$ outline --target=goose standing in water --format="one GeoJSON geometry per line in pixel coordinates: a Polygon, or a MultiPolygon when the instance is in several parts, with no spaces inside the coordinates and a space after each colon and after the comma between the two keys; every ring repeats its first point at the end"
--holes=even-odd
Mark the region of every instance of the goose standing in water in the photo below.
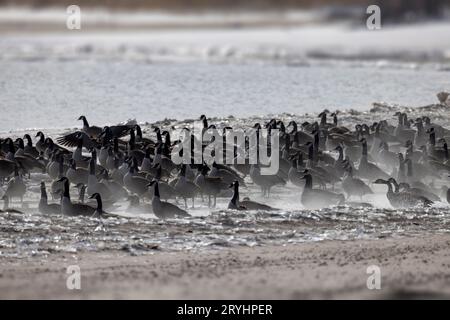
{"type": "Polygon", "coordinates": [[[154,186],[154,193],[152,203],[153,212],[158,218],[163,219],[179,217],[188,217],[190,216],[185,210],[181,209],[175,205],[167,202],[161,201],[160,196],[158,182],[154,179],[148,186],[154,186]]]}
{"type": "Polygon", "coordinates": [[[43,214],[60,214],[61,212],[61,205],[59,204],[51,203],[53,204],[48,204],[48,199],[46,189],[45,182],[42,181],[40,186],[41,192],[41,196],[38,207],[39,212],[43,214]]]}
{"type": "Polygon", "coordinates": [[[277,210],[267,205],[252,201],[250,199],[246,198],[245,197],[243,201],[240,201],[239,196],[239,182],[237,181],[232,182],[229,187],[234,189],[233,190],[233,195],[228,205],[228,209],[237,210],[266,210],[268,211],[273,210],[277,210]]]}
{"type": "Polygon", "coordinates": [[[306,169],[304,173],[303,179],[305,179],[305,186],[302,193],[301,200],[304,207],[309,209],[313,209],[326,207],[334,205],[340,205],[344,204],[345,200],[344,195],[332,192],[325,190],[313,189],[313,179],[311,174],[306,169]]]}

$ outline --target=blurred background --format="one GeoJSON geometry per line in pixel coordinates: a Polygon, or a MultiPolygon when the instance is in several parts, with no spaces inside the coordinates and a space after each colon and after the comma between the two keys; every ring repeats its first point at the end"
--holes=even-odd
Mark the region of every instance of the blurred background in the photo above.
{"type": "Polygon", "coordinates": [[[0,0],[0,110],[3,115],[0,121],[0,132],[25,128],[69,127],[77,124],[75,119],[84,112],[93,122],[115,123],[132,118],[148,122],[171,118],[184,119],[206,113],[212,116],[243,116],[313,112],[324,108],[368,110],[374,101],[415,106],[434,102],[436,92],[449,90],[450,55],[450,0],[393,0],[389,1],[361,0],[186,0],[115,0],[0,0]],[[366,25],[367,5],[376,4],[381,8],[381,30],[369,30],[366,25]],[[67,5],[81,6],[81,30],[67,29],[67,5]]]}
{"type": "Polygon", "coordinates": [[[86,15],[86,25],[105,27],[119,26],[123,28],[152,26],[153,27],[199,26],[218,27],[239,27],[275,24],[282,25],[290,25],[337,20],[351,20],[355,22],[366,20],[365,9],[368,5],[375,4],[382,8],[384,22],[390,23],[413,22],[422,21],[428,19],[448,19],[449,13],[450,0],[393,0],[389,1],[371,0],[253,0],[246,1],[230,0],[152,0],[148,1],[142,0],[80,0],[76,1],[66,0],[0,0],[0,6],[3,12],[1,16],[2,28],[6,28],[6,24],[22,23],[15,28],[23,30],[31,28],[32,23],[37,21],[41,23],[40,27],[49,27],[62,19],[57,16],[57,12],[71,4],[75,4],[81,7],[86,15]],[[187,15],[196,15],[195,19],[188,20],[184,19],[175,20],[172,15],[187,15]],[[166,16],[143,17],[138,15],[147,12],[157,12],[166,16]],[[204,19],[206,14],[221,13],[222,17],[215,16],[204,19]],[[128,20],[123,15],[119,17],[113,14],[125,12],[129,14],[128,20]],[[253,14],[253,16],[238,16],[243,13],[253,14]],[[297,15],[285,15],[289,12],[297,12],[297,15]]]}

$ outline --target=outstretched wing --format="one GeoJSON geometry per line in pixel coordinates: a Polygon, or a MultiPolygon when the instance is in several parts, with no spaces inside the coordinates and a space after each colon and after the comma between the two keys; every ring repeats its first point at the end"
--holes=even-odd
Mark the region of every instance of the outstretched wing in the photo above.
{"type": "Polygon", "coordinates": [[[70,133],[56,139],[57,143],[61,145],[68,147],[76,147],[78,144],[78,140],[80,135],[82,136],[83,142],[83,147],[90,149],[94,147],[95,145],[94,141],[85,133],[81,131],[75,131],[77,132],[70,133]]]}
{"type": "Polygon", "coordinates": [[[111,131],[113,137],[117,137],[118,138],[126,136],[129,132],[129,130],[133,127],[126,125],[115,125],[117,126],[112,126],[110,127],[111,131]]]}

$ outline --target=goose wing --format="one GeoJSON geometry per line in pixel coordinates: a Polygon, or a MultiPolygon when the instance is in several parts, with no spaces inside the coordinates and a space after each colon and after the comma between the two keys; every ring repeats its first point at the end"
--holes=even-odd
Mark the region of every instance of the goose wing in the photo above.
{"type": "Polygon", "coordinates": [[[92,139],[85,132],[81,131],[75,131],[77,132],[70,133],[63,136],[59,137],[56,139],[57,143],[63,146],[68,147],[75,147],[78,145],[78,141],[80,134],[83,140],[83,147],[90,149],[96,146],[96,145],[92,139]]]}
{"type": "Polygon", "coordinates": [[[190,215],[184,210],[180,208],[173,204],[166,202],[161,202],[162,211],[167,218],[172,217],[189,217],[190,215]]]}
{"type": "Polygon", "coordinates": [[[72,212],[75,216],[79,215],[86,216],[92,216],[96,210],[96,209],[88,205],[79,203],[74,203],[76,204],[72,204],[73,212],[72,212]]]}
{"type": "Polygon", "coordinates": [[[113,137],[117,137],[118,138],[126,136],[131,128],[130,126],[126,125],[115,125],[117,126],[112,126],[110,127],[113,137]]]}
{"type": "Polygon", "coordinates": [[[276,210],[276,209],[267,205],[253,201],[249,200],[242,200],[244,201],[240,201],[239,203],[248,210],[265,210],[269,211],[272,210],[276,210]]]}

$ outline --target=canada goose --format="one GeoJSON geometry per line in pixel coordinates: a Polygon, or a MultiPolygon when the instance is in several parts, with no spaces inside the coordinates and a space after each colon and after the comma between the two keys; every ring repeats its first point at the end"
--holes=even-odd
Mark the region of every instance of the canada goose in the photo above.
{"type": "Polygon", "coordinates": [[[172,172],[176,167],[176,166],[172,161],[171,159],[167,157],[162,154],[162,147],[163,147],[162,143],[157,143],[155,150],[154,148],[155,153],[152,164],[154,166],[160,164],[163,170],[167,170],[168,172],[172,172]]]}
{"type": "Polygon", "coordinates": [[[202,194],[208,195],[208,207],[211,207],[211,196],[213,196],[214,202],[213,207],[216,207],[216,200],[217,196],[221,191],[226,189],[228,186],[221,177],[216,177],[206,176],[209,169],[206,165],[202,166],[200,174],[198,174],[194,182],[200,189],[202,194]]]}
{"type": "Polygon", "coordinates": [[[424,197],[434,202],[436,201],[440,201],[439,197],[433,193],[416,187],[412,187],[407,183],[403,182],[398,184],[400,192],[404,191],[402,192],[410,193],[416,196],[420,197],[424,197]]]}
{"type": "Polygon", "coordinates": [[[397,163],[398,157],[395,153],[389,150],[389,145],[385,142],[380,142],[379,147],[380,145],[380,149],[378,151],[376,159],[389,169],[392,170],[394,169],[397,163]]]}
{"type": "Polygon", "coordinates": [[[128,193],[126,189],[119,183],[114,180],[110,179],[108,172],[106,169],[102,169],[101,174],[101,178],[100,183],[105,184],[107,188],[111,191],[112,194],[114,199],[119,200],[128,197],[128,193]]]}
{"type": "Polygon", "coordinates": [[[128,212],[142,214],[146,214],[153,213],[153,208],[151,202],[150,204],[146,203],[141,203],[140,200],[139,196],[135,195],[129,195],[128,199],[129,203],[129,205],[125,212],[128,212]]]}
{"type": "MultiPolygon", "coordinates": [[[[298,170],[298,160],[297,156],[292,156],[291,159],[291,168],[289,169],[288,176],[289,181],[296,186],[304,188],[303,175],[301,171],[298,170]]],[[[302,155],[300,152],[298,156],[302,159],[302,155]]],[[[300,164],[303,160],[299,160],[300,164]]],[[[302,172],[304,169],[302,166],[302,172]]]]}
{"type": "Polygon", "coordinates": [[[61,178],[65,171],[64,161],[64,157],[57,151],[51,154],[50,160],[47,165],[46,170],[51,179],[57,179],[61,178]]]}
{"type": "Polygon", "coordinates": [[[175,199],[177,195],[177,191],[175,190],[173,186],[169,185],[168,183],[161,180],[162,176],[162,169],[160,165],[158,164],[155,169],[156,171],[155,175],[153,180],[157,180],[158,182],[160,197],[165,200],[171,199],[175,199]]]}
{"type": "Polygon", "coordinates": [[[267,205],[252,201],[248,198],[244,198],[241,202],[239,196],[239,181],[235,181],[229,185],[229,188],[233,188],[233,195],[228,205],[228,209],[239,210],[266,210],[268,211],[273,210],[277,210],[267,205]]]}
{"type": "MultiPolygon", "coordinates": [[[[87,202],[85,202],[86,185],[80,184],[76,186],[79,190],[79,203],[84,204],[86,204],[90,206],[95,207],[97,203],[95,202],[97,201],[93,201],[94,198],[89,197],[87,202]]],[[[102,199],[102,206],[104,206],[106,208],[114,208],[114,200],[110,200],[104,201],[102,199]]]]}
{"type": "Polygon", "coordinates": [[[188,217],[190,216],[186,211],[181,209],[175,205],[167,202],[161,201],[160,198],[158,182],[154,180],[147,186],[154,186],[154,193],[152,203],[153,212],[155,216],[161,219],[173,218],[178,217],[188,217]]]}
{"type": "Polygon", "coordinates": [[[16,166],[15,162],[5,159],[0,158],[0,180],[2,180],[10,176],[14,171],[14,169],[16,166]]]}
{"type": "Polygon", "coordinates": [[[228,185],[236,180],[238,180],[241,184],[245,185],[243,178],[235,171],[233,169],[226,167],[228,166],[218,164],[214,161],[212,165],[212,168],[209,174],[210,177],[219,177],[228,185]]]}
{"type": "Polygon", "coordinates": [[[11,138],[6,138],[4,142],[5,147],[6,145],[7,152],[4,153],[6,153],[5,158],[7,160],[15,162],[14,155],[15,157],[16,149],[13,142],[11,138]]]}
{"type": "Polygon", "coordinates": [[[152,139],[146,138],[143,137],[142,129],[141,129],[140,125],[136,124],[134,127],[136,130],[136,142],[143,143],[147,148],[152,147],[154,147],[156,144],[152,139]]]}
{"type": "MultiPolygon", "coordinates": [[[[81,135],[77,135],[77,139],[78,139],[76,148],[73,152],[72,157],[71,159],[75,161],[77,166],[83,168],[88,168],[90,159],[91,158],[83,156],[82,152],[83,148],[83,139],[81,135]]],[[[92,149],[94,148],[90,148],[88,149],[92,149]]]]}
{"type": "Polygon", "coordinates": [[[63,192],[63,183],[58,180],[63,177],[65,175],[64,164],[64,160],[62,156],[58,156],[58,162],[52,165],[52,167],[48,167],[49,174],[53,181],[51,185],[51,193],[54,199],[58,195],[63,192]],[[51,175],[50,172],[56,167],[57,164],[58,169],[58,173],[56,176],[52,173],[51,175]]]}
{"type": "Polygon", "coordinates": [[[142,162],[146,154],[146,153],[138,148],[136,144],[136,138],[135,133],[133,128],[129,129],[130,138],[128,142],[128,155],[133,158],[137,159],[138,164],[142,164],[142,162]]]}
{"type": "Polygon", "coordinates": [[[150,157],[151,148],[147,148],[145,152],[145,155],[142,161],[141,168],[140,170],[146,172],[150,172],[152,167],[152,163],[150,157]]]}
{"type": "Polygon", "coordinates": [[[74,158],[77,162],[81,160],[76,158],[79,156],[76,154],[79,153],[81,158],[81,150],[83,147],[89,150],[100,147],[100,145],[97,141],[92,139],[89,135],[82,131],[75,131],[56,138],[57,143],[62,146],[71,148],[75,147],[80,150],[80,151],[74,152],[74,158]]]}
{"type": "Polygon", "coordinates": [[[83,126],[82,131],[92,138],[96,138],[99,137],[100,133],[102,132],[102,128],[100,127],[94,126],[90,126],[85,116],[83,115],[77,119],[83,121],[83,126]]]}
{"type": "Polygon", "coordinates": [[[373,180],[377,178],[388,179],[389,175],[382,170],[376,165],[374,163],[368,162],[367,155],[367,142],[364,138],[360,140],[362,143],[363,147],[362,156],[359,165],[358,170],[358,174],[360,178],[368,179],[369,180],[373,180]]]}
{"type": "Polygon", "coordinates": [[[61,201],[61,213],[65,215],[74,216],[80,215],[85,216],[92,216],[96,209],[88,205],[79,203],[72,203],[70,199],[69,186],[69,181],[67,177],[63,177],[58,181],[63,183],[63,195],[61,201]]]}
{"type": "Polygon", "coordinates": [[[105,213],[107,216],[107,213],[103,211],[102,197],[101,196],[99,193],[94,193],[88,198],[91,199],[95,199],[97,203],[96,209],[92,215],[93,216],[101,217],[105,216],[105,213]]]}
{"type": "Polygon", "coordinates": [[[192,198],[192,209],[194,206],[194,200],[196,195],[200,192],[200,188],[193,182],[186,179],[186,169],[187,165],[183,164],[179,175],[178,180],[175,185],[174,188],[178,195],[184,199],[185,204],[185,208],[187,208],[187,198],[192,198]]]}
{"type": "Polygon", "coordinates": [[[23,138],[23,139],[27,141],[27,143],[24,147],[24,153],[34,158],[37,158],[39,155],[39,151],[33,145],[33,143],[30,135],[29,134],[25,134],[23,138]]]}
{"type": "Polygon", "coordinates": [[[398,118],[398,125],[395,130],[394,134],[399,141],[403,143],[407,141],[408,140],[414,140],[416,133],[416,131],[409,128],[408,122],[407,115],[406,113],[396,112],[395,114],[398,118]]]}
{"type": "Polygon", "coordinates": [[[89,172],[87,186],[87,191],[88,195],[93,195],[94,193],[98,193],[102,195],[102,198],[105,199],[111,200],[113,199],[113,195],[111,191],[106,185],[106,184],[99,182],[96,175],[96,152],[94,149],[92,152],[92,156],[90,160],[89,168],[89,172]]]}
{"type": "Polygon", "coordinates": [[[23,197],[26,192],[26,186],[22,178],[19,174],[18,168],[19,167],[15,166],[14,173],[14,177],[11,178],[8,183],[7,186],[4,196],[6,196],[10,202],[14,198],[20,198],[21,203],[23,203],[23,197]]]}
{"type": "Polygon", "coordinates": [[[280,177],[276,175],[261,175],[260,168],[258,165],[252,165],[250,171],[250,176],[253,182],[260,187],[263,194],[264,195],[270,196],[270,190],[273,186],[278,185],[285,185],[286,181],[280,177]]]}
{"type": "Polygon", "coordinates": [[[309,209],[313,209],[327,207],[333,205],[340,205],[344,204],[345,200],[344,195],[331,192],[325,190],[313,189],[313,179],[310,173],[305,169],[303,179],[305,179],[305,186],[302,193],[301,197],[301,201],[304,207],[309,209]]]}
{"type": "MultiPolygon", "coordinates": [[[[372,183],[377,184],[384,184],[388,186],[388,190],[386,195],[391,205],[395,208],[407,208],[419,206],[421,205],[426,206],[430,206],[433,202],[425,197],[421,196],[417,196],[413,194],[404,192],[394,192],[390,181],[382,179],[378,179],[372,183]]],[[[392,184],[396,181],[391,178],[392,184]]]]}
{"type": "Polygon", "coordinates": [[[40,186],[41,192],[41,196],[38,207],[40,213],[45,214],[60,214],[61,212],[61,206],[62,205],[53,203],[48,205],[48,201],[46,189],[45,182],[42,181],[40,186]]]}
{"type": "Polygon", "coordinates": [[[76,185],[81,183],[86,185],[87,184],[88,184],[89,171],[83,168],[77,168],[76,161],[73,159],[69,159],[70,165],[66,172],[66,175],[70,182],[76,185]]]}
{"type": "Polygon", "coordinates": [[[36,143],[36,148],[39,153],[43,153],[47,148],[48,146],[45,141],[45,136],[42,131],[38,131],[35,136],[36,138],[40,138],[39,139],[36,143]]]}
{"type": "Polygon", "coordinates": [[[111,140],[115,138],[120,138],[125,136],[128,134],[131,127],[127,125],[117,125],[115,126],[105,126],[99,136],[100,137],[104,137],[102,136],[106,135],[106,138],[111,140]]]}
{"type": "Polygon", "coordinates": [[[363,181],[359,179],[353,177],[353,170],[350,164],[345,167],[347,171],[347,175],[344,179],[342,183],[342,187],[347,195],[347,198],[350,198],[352,196],[358,196],[361,200],[364,195],[369,194],[373,194],[373,192],[369,186],[363,181]]]}
{"type": "Polygon", "coordinates": [[[143,177],[138,175],[137,166],[133,161],[132,163],[130,163],[128,172],[123,176],[123,183],[125,187],[129,192],[134,193],[140,196],[142,196],[147,193],[147,185],[148,185],[150,181],[143,177]]]}

